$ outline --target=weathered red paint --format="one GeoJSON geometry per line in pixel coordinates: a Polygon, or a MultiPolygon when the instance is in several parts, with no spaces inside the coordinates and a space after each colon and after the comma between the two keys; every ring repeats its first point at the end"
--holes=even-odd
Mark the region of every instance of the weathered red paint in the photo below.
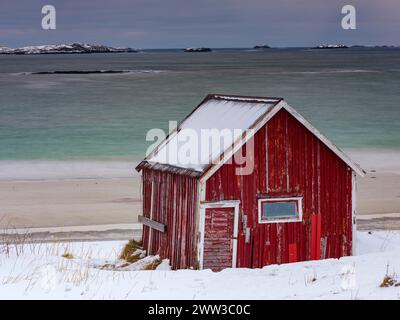
{"type": "Polygon", "coordinates": [[[187,176],[149,169],[144,169],[142,177],[143,185],[143,216],[150,218],[152,191],[152,183],[153,185],[153,215],[152,219],[166,225],[166,232],[162,233],[155,230],[151,231],[152,236],[149,240],[149,227],[143,225],[143,247],[147,249],[151,240],[151,249],[149,254],[158,254],[164,258],[169,258],[173,268],[178,268],[197,267],[197,234],[196,223],[197,187],[197,180],[187,176]]]}
{"type": "Polygon", "coordinates": [[[311,260],[317,260],[321,258],[321,214],[315,214],[311,216],[311,260]]]}
{"type": "Polygon", "coordinates": [[[298,261],[297,252],[297,245],[296,243],[293,243],[289,244],[289,260],[290,264],[292,262],[296,262],[298,261]]]}
{"type": "Polygon", "coordinates": [[[225,200],[241,200],[240,220],[247,215],[247,225],[251,228],[250,243],[244,241],[245,231],[239,223],[238,267],[261,267],[269,264],[290,262],[289,246],[296,244],[297,261],[326,258],[336,258],[351,254],[352,234],[351,222],[352,218],[351,208],[352,194],[352,170],[289,113],[285,110],[281,110],[261,129],[254,135],[255,155],[255,169],[252,175],[244,176],[235,176],[236,164],[224,164],[206,183],[206,201],[225,200]],[[295,196],[303,196],[303,217],[302,222],[258,224],[257,205],[258,196],[282,197],[295,196]],[[316,216],[315,234],[313,239],[312,216],[316,216]]]}
{"type": "MultiPolygon", "coordinates": [[[[239,211],[239,230],[237,248],[237,267],[259,268],[266,265],[325,258],[336,258],[351,254],[352,242],[352,169],[302,124],[287,111],[282,109],[252,137],[254,141],[254,170],[252,174],[241,176],[235,174],[235,169],[240,166],[234,163],[222,165],[206,182],[205,201],[240,200],[239,211]],[[278,223],[258,223],[258,207],[257,202],[259,197],[293,197],[302,196],[303,216],[301,222],[278,223]],[[246,242],[246,227],[250,233],[246,242]]],[[[143,237],[144,247],[148,247],[148,241],[152,241],[150,254],[159,254],[163,258],[169,258],[173,268],[198,267],[199,220],[200,210],[198,204],[199,195],[198,184],[199,178],[183,174],[171,173],[144,167],[143,174],[144,216],[149,217],[151,205],[151,180],[155,183],[154,192],[153,219],[166,225],[166,233],[154,231],[150,240],[148,227],[144,227],[143,237]]],[[[210,265],[211,253],[205,242],[204,266],[219,270],[219,266],[210,265]]],[[[206,218],[205,229],[206,239],[211,236],[213,228],[212,223],[206,218]]],[[[214,258],[224,260],[225,256],[217,250],[214,254],[214,258]]],[[[238,152],[246,153],[245,144],[238,152]]],[[[232,216],[234,210],[227,210],[232,216]]]]}
{"type": "Polygon", "coordinates": [[[233,249],[233,238],[234,215],[234,208],[207,208],[205,211],[205,228],[204,249],[203,268],[208,268],[217,271],[227,268],[232,267],[233,249]]]}

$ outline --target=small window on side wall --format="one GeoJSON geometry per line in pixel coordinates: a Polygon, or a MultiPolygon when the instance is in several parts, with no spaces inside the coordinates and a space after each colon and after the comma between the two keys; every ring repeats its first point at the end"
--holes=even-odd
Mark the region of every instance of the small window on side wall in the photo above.
{"type": "Polygon", "coordinates": [[[291,197],[289,198],[263,198],[258,200],[258,209],[259,223],[267,223],[290,222],[297,222],[302,220],[302,197],[291,197]]]}

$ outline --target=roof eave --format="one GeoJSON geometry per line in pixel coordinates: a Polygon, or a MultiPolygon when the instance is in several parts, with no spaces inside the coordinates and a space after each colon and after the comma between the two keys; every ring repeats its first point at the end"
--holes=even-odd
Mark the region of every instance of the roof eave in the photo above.
{"type": "Polygon", "coordinates": [[[192,169],[184,168],[167,164],[158,163],[150,162],[146,160],[142,160],[139,164],[135,169],[139,172],[144,169],[148,169],[166,172],[193,177],[197,177],[201,176],[202,172],[192,169]]]}

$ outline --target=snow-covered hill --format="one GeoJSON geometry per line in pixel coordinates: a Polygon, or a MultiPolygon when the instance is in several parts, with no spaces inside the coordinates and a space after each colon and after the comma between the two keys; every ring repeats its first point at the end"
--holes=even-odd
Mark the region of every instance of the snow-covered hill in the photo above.
{"type": "Polygon", "coordinates": [[[0,54],[70,54],[93,53],[109,53],[132,52],[136,52],[136,50],[129,48],[117,48],[101,45],[97,45],[77,43],[73,43],[71,44],[43,45],[37,46],[30,46],[12,49],[7,47],[0,47],[0,54]]]}
{"type": "Polygon", "coordinates": [[[140,267],[117,271],[100,269],[101,265],[113,264],[125,242],[117,241],[70,243],[27,244],[16,247],[0,245],[0,299],[400,299],[400,289],[398,275],[400,271],[400,232],[377,231],[372,233],[364,232],[357,232],[357,248],[362,255],[351,257],[268,266],[261,269],[227,269],[217,273],[207,270],[186,270],[170,271],[166,260],[154,271],[141,271],[140,267]],[[380,286],[386,275],[392,277],[393,283],[385,288],[380,286]]]}
{"type": "Polygon", "coordinates": [[[3,46],[0,46],[0,54],[6,54],[11,53],[13,49],[3,46]]]}

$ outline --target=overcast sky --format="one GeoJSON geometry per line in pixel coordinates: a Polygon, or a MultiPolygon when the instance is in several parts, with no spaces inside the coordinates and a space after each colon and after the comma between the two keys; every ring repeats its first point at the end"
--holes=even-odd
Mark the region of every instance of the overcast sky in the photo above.
{"type": "Polygon", "coordinates": [[[257,44],[268,44],[274,46],[312,46],[323,42],[372,45],[377,44],[389,44],[400,45],[400,0],[254,0],[0,0],[0,45],[14,47],[27,45],[72,42],[83,42],[139,48],[178,48],[192,46],[223,47],[248,47],[257,44]],[[347,4],[353,4],[357,10],[357,30],[342,30],[341,25],[341,7],[347,4]],[[41,7],[46,4],[54,5],[57,13],[57,29],[50,31],[41,29],[41,7]]]}

